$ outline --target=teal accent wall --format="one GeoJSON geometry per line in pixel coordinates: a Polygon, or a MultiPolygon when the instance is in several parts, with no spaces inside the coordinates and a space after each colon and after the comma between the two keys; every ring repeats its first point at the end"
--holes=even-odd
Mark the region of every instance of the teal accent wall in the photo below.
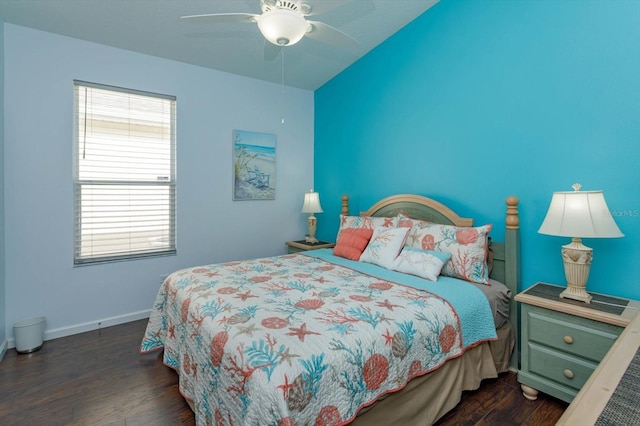
{"type": "Polygon", "coordinates": [[[0,359],[2,359],[3,349],[6,345],[5,320],[6,301],[5,280],[5,259],[4,218],[4,25],[2,20],[0,20],[0,359]]]}
{"type": "Polygon", "coordinates": [[[588,290],[640,299],[640,63],[640,1],[608,0],[583,1],[443,0],[315,92],[315,189],[320,192],[324,213],[318,215],[318,236],[325,240],[335,240],[342,193],[351,196],[352,214],[365,209],[380,198],[397,193],[415,193],[430,196],[454,208],[460,215],[474,217],[477,225],[495,223],[493,235],[498,241],[504,237],[505,198],[510,195],[519,196],[522,239],[522,287],[527,287],[539,280],[565,284],[560,247],[570,239],[537,234],[554,191],[569,190],[574,182],[582,183],[584,190],[603,189],[608,205],[625,237],[620,239],[584,239],[584,243],[595,250],[588,290]]]}

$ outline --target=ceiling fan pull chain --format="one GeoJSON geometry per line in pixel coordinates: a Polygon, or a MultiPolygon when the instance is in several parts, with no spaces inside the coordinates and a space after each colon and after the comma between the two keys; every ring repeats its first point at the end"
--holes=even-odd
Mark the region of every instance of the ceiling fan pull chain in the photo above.
{"type": "Polygon", "coordinates": [[[281,110],[282,114],[281,123],[283,126],[285,123],[285,109],[284,76],[285,72],[284,70],[285,66],[285,62],[284,58],[286,49],[281,49],[281,64],[282,62],[281,71],[281,110]]]}

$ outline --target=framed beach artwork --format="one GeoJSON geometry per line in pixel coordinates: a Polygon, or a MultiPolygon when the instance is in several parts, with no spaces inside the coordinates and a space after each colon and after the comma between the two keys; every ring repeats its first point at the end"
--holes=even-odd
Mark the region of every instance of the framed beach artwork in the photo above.
{"type": "Polygon", "coordinates": [[[233,200],[275,200],[276,184],[276,135],[239,130],[233,130],[233,167],[234,171],[233,200]]]}

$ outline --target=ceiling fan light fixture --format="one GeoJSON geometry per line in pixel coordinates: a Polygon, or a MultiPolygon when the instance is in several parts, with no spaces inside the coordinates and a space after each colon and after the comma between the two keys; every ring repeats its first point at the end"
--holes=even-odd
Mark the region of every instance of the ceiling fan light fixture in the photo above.
{"type": "Polygon", "coordinates": [[[263,13],[258,19],[257,25],[265,38],[270,42],[279,46],[290,46],[300,41],[307,31],[309,25],[303,15],[288,9],[277,8],[263,13]]]}

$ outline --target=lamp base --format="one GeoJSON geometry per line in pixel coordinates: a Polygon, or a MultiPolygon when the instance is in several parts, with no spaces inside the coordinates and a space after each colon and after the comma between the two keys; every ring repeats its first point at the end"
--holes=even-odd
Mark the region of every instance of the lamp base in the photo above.
{"type": "Polygon", "coordinates": [[[569,286],[560,294],[561,299],[562,298],[576,300],[589,304],[593,297],[587,293],[585,288],[569,286]]]}
{"type": "Polygon", "coordinates": [[[588,278],[593,255],[593,249],[583,245],[580,238],[573,238],[571,243],[563,246],[561,250],[565,269],[565,275],[567,282],[567,289],[560,294],[560,297],[590,303],[592,298],[586,291],[586,285],[588,278]]]}
{"type": "Polygon", "coordinates": [[[306,242],[309,243],[316,243],[320,240],[315,239],[317,219],[312,212],[308,218],[308,234],[305,238],[306,242]]]}

